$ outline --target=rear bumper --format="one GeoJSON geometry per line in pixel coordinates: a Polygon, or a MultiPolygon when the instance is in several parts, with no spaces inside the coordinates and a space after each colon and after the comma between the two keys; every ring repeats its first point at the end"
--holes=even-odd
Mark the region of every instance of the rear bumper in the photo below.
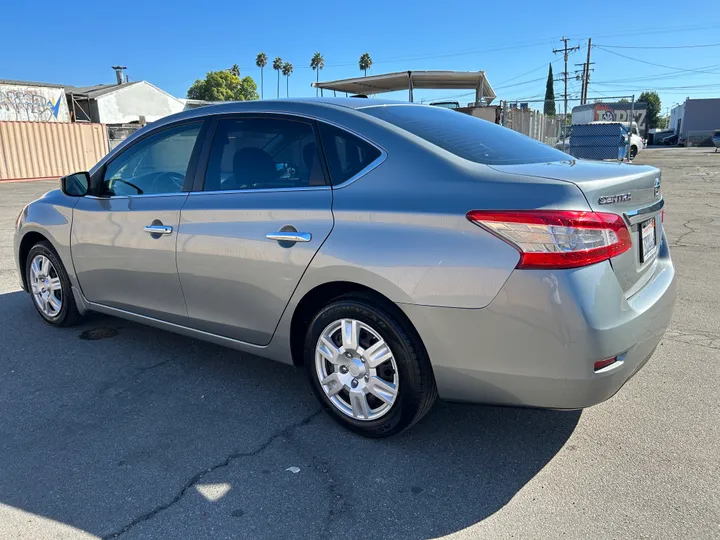
{"type": "Polygon", "coordinates": [[[669,325],[675,298],[675,273],[664,238],[652,278],[640,291],[626,299],[609,263],[605,262],[579,269],[555,271],[531,270],[515,270],[490,305],[482,309],[436,308],[404,304],[400,305],[420,333],[431,359],[440,397],[448,400],[567,409],[588,407],[612,397],[649,359],[669,325]],[[594,372],[594,362],[619,355],[619,361],[598,372],[594,372]]]}

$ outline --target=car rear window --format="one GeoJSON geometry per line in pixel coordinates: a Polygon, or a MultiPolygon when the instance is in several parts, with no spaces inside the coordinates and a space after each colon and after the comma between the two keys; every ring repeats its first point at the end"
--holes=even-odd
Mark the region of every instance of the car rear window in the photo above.
{"type": "Polygon", "coordinates": [[[573,160],[572,157],[547,145],[511,130],[466,114],[438,107],[405,105],[391,105],[389,106],[371,106],[360,109],[365,113],[395,125],[423,139],[460,157],[474,162],[491,165],[532,163],[573,160]]]}

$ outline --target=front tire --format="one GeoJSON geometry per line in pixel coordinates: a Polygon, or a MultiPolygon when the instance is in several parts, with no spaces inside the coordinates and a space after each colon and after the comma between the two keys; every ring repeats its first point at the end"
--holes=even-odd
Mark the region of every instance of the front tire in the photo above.
{"type": "Polygon", "coordinates": [[[44,320],[52,325],[64,327],[74,325],[81,317],[74,299],[68,275],[62,263],[51,245],[47,242],[40,242],[32,247],[27,257],[25,266],[26,280],[35,308],[44,320]]]}
{"type": "Polygon", "coordinates": [[[630,151],[630,160],[633,160],[636,156],[638,152],[638,148],[635,146],[631,146],[630,151]]]}
{"type": "Polygon", "coordinates": [[[387,437],[403,431],[421,419],[429,410],[438,396],[429,359],[419,338],[406,321],[389,306],[381,306],[372,298],[354,295],[339,298],[322,309],[310,323],[305,340],[304,362],[315,394],[334,419],[346,428],[367,437],[387,437]]]}

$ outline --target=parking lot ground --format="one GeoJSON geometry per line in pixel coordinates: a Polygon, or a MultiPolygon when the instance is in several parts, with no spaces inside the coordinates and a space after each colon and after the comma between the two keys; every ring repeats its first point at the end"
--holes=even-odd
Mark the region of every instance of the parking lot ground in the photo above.
{"type": "Polygon", "coordinates": [[[91,315],[78,327],[55,330],[40,320],[14,274],[12,231],[16,214],[25,203],[58,185],[54,182],[0,184],[0,539],[163,538],[451,538],[526,539],[589,538],[636,539],[720,538],[720,238],[720,156],[709,149],[660,149],[643,150],[637,161],[661,167],[666,205],[665,223],[678,275],[678,300],[671,328],[649,364],[610,401],[579,413],[439,403],[423,421],[405,434],[388,440],[365,440],[342,430],[319,409],[302,371],[119,319],[91,315]]]}

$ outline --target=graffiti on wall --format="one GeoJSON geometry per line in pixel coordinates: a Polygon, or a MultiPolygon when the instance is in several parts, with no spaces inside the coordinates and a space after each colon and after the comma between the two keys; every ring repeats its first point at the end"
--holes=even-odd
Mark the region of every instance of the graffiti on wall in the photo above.
{"type": "Polygon", "coordinates": [[[637,104],[631,108],[628,104],[624,103],[612,104],[601,103],[595,104],[594,111],[594,120],[599,121],[622,122],[627,122],[632,111],[634,121],[640,126],[644,126],[647,112],[647,105],[643,104],[641,105],[637,104]]]}
{"type": "Polygon", "coordinates": [[[58,88],[31,88],[7,86],[1,86],[0,91],[0,120],[33,121],[69,121],[67,107],[63,99],[63,90],[58,88]]]}

